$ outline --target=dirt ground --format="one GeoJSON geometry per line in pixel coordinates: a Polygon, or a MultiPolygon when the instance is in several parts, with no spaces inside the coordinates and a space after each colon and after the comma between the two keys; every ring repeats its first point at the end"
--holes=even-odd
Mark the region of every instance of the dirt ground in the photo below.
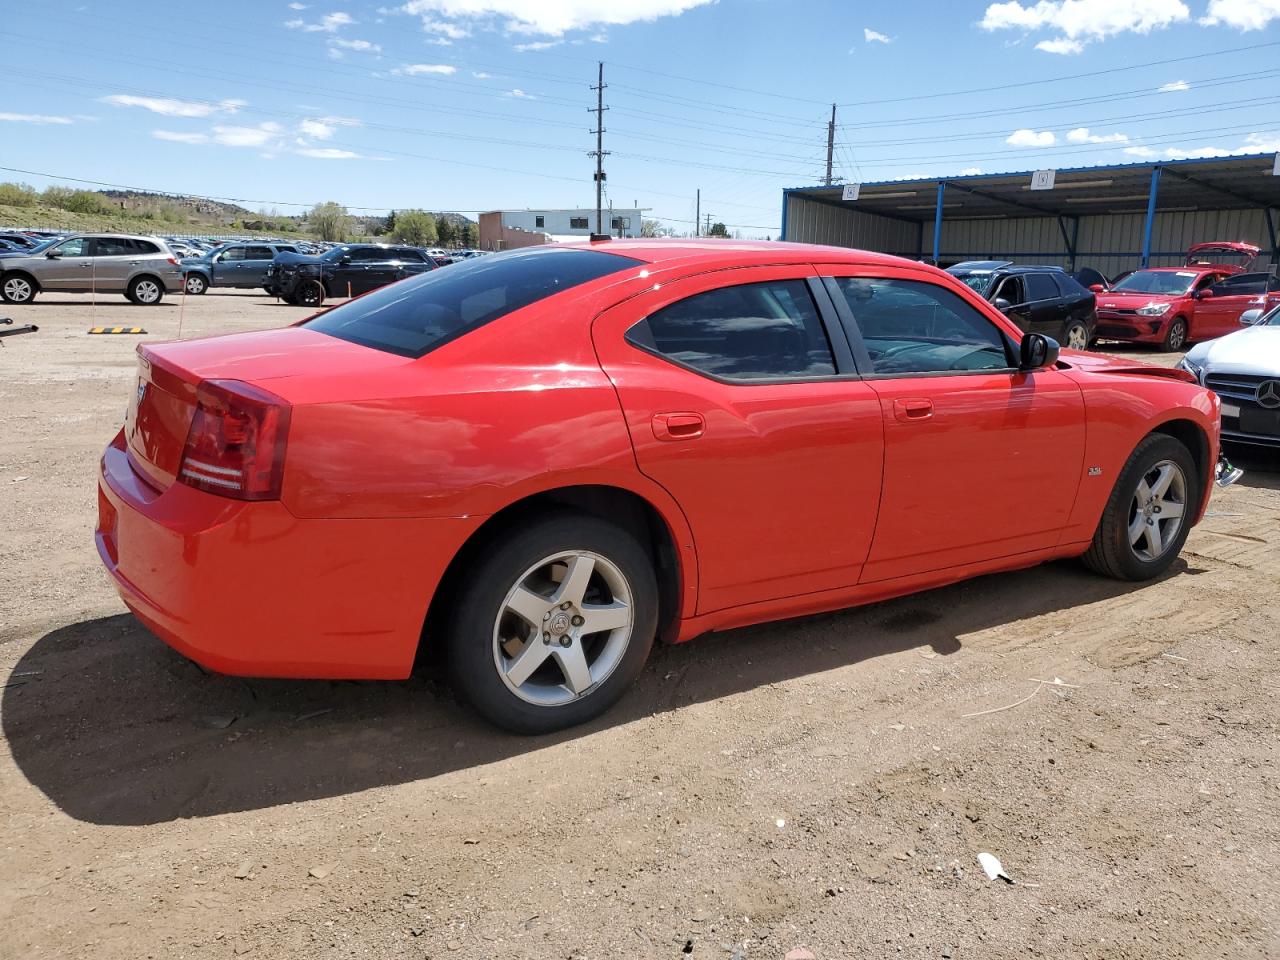
{"type": "Polygon", "coordinates": [[[0,350],[0,721],[0,957],[180,958],[185,957],[780,958],[800,946],[827,958],[1280,958],[1280,459],[1239,456],[1248,471],[1241,485],[1218,494],[1169,577],[1141,587],[1096,578],[1072,562],[987,578],[860,610],[714,635],[656,653],[638,687],[605,719],[561,735],[523,740],[492,731],[459,705],[433,675],[401,683],[253,682],[207,675],[153,638],[128,615],[102,572],[92,543],[97,457],[121,421],[134,374],[135,336],[87,337],[90,324],[142,324],[154,339],[279,325],[303,312],[247,293],[217,292],[152,308],[56,294],[0,313],[42,328],[0,350]],[[975,857],[997,855],[1015,884],[987,881],[975,857]]]}

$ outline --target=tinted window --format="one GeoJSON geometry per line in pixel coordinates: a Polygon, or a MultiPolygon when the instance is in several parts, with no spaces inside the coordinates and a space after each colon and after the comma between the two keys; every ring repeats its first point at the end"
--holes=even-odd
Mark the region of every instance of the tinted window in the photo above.
{"type": "Polygon", "coordinates": [[[541,247],[521,250],[465,261],[448,270],[433,270],[377,290],[305,322],[307,328],[348,341],[414,358],[501,316],[599,277],[642,265],[638,260],[602,252],[541,247]]]}
{"type": "Polygon", "coordinates": [[[245,260],[269,260],[273,258],[273,253],[270,248],[263,246],[254,246],[246,248],[244,256],[245,260]]]}
{"type": "Polygon", "coordinates": [[[295,247],[290,245],[279,245],[274,249],[278,252],[285,252],[296,253],[297,251],[295,247]]]}
{"type": "Polygon", "coordinates": [[[840,278],[837,282],[845,296],[872,361],[874,373],[883,375],[992,369],[1012,368],[1004,337],[996,325],[953,292],[921,281],[864,278],[840,278]]]}
{"type": "Polygon", "coordinates": [[[387,252],[379,248],[371,247],[365,248],[357,248],[348,251],[348,255],[353,262],[366,262],[387,260],[389,256],[387,252]]]}
{"type": "Polygon", "coordinates": [[[402,261],[420,263],[425,261],[424,257],[421,252],[408,248],[396,248],[393,252],[394,257],[402,261]]]}
{"type": "Polygon", "coordinates": [[[138,253],[143,254],[152,254],[161,253],[160,249],[155,243],[143,240],[130,241],[138,253]]]}
{"type": "Polygon", "coordinates": [[[1092,293],[1074,278],[1064,273],[1060,274],[1051,274],[1062,296],[1072,298],[1087,296],[1092,293]]]}
{"type": "Polygon", "coordinates": [[[1051,275],[1047,273],[1031,273],[1025,275],[1024,279],[1026,283],[1028,301],[1039,301],[1059,298],[1059,293],[1051,275]]]}
{"type": "Polygon", "coordinates": [[[1022,276],[1010,276],[1003,279],[998,285],[991,300],[1003,299],[1013,306],[1026,302],[1027,298],[1024,291],[1023,280],[1022,276]]]}
{"type": "Polygon", "coordinates": [[[1231,296],[1236,295],[1259,294],[1264,292],[1268,275],[1261,273],[1251,273],[1249,274],[1240,274],[1223,279],[1212,285],[1212,290],[1216,296],[1231,296]]]}
{"type": "Polygon", "coordinates": [[[727,287],[702,293],[663,308],[632,329],[629,339],[679,363],[718,377],[749,380],[780,379],[835,375],[833,354],[806,284],[800,280],[783,280],[727,287]]]}

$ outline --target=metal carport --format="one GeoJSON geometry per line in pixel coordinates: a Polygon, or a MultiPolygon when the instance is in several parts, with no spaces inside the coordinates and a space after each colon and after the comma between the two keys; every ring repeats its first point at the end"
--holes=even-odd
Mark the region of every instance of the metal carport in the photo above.
{"type": "Polygon", "coordinates": [[[790,188],[783,191],[782,239],[870,249],[946,265],[966,259],[999,259],[1097,269],[1109,276],[1139,266],[1178,265],[1191,243],[1214,240],[1248,241],[1270,252],[1270,263],[1280,263],[1280,158],[1270,154],[1151,162],[1055,170],[1052,189],[1033,189],[1033,171],[859,184],[856,199],[845,200],[845,185],[790,188]]]}

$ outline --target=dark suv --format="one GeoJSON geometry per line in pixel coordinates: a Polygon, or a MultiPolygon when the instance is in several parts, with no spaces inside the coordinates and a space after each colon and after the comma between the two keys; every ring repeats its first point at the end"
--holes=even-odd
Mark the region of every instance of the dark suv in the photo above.
{"type": "Polygon", "coordinates": [[[415,247],[374,244],[341,244],[316,257],[284,252],[276,255],[266,273],[264,284],[266,291],[292,304],[320,306],[326,298],[356,296],[401,279],[435,269],[436,263],[425,251],[415,247]]]}
{"type": "Polygon", "coordinates": [[[1048,266],[1019,266],[1007,261],[969,261],[954,265],[947,270],[994,305],[1026,332],[1036,332],[1054,338],[1064,347],[1085,350],[1095,338],[1097,312],[1095,295],[1060,268],[1048,266]]]}

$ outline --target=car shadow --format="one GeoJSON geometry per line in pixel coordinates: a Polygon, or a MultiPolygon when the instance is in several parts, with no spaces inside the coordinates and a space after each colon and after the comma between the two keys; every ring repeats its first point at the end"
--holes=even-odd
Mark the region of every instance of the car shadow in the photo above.
{"type": "Polygon", "coordinates": [[[1238,482],[1239,486],[1271,490],[1280,490],[1280,448],[1273,450],[1253,445],[1233,443],[1227,440],[1223,445],[1225,453],[1232,464],[1244,470],[1244,474],[1238,482]]]}
{"type": "MultiPolygon", "coordinates": [[[[154,638],[129,614],[59,626],[36,641],[7,677],[0,712],[5,737],[19,770],[68,816],[97,824],[138,825],[257,809],[425,779],[490,763],[697,703],[927,645],[940,656],[957,653],[966,635],[1061,609],[1120,596],[1142,586],[1096,577],[1071,561],[996,575],[853,610],[708,635],[678,646],[658,646],[634,688],[606,715],[586,725],[548,736],[519,737],[491,728],[455,699],[431,666],[404,682],[244,680],[207,673],[154,638]]],[[[1198,573],[1180,559],[1166,576],[1198,573]]]]}

